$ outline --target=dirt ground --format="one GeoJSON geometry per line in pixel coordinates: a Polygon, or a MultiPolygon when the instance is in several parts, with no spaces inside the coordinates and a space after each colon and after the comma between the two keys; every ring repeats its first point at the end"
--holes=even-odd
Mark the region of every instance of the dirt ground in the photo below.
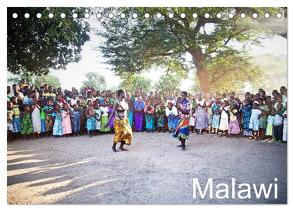
{"type": "Polygon", "coordinates": [[[7,154],[7,195],[9,204],[205,204],[220,203],[224,204],[255,203],[287,203],[287,144],[281,143],[270,143],[252,142],[242,138],[226,138],[213,135],[200,135],[192,134],[187,143],[187,151],[182,151],[175,145],[179,144],[171,134],[165,133],[147,133],[134,133],[134,140],[128,152],[112,152],[111,148],[113,135],[102,135],[89,138],[85,136],[66,138],[43,138],[35,140],[19,140],[8,143],[7,154]],[[238,183],[272,183],[278,177],[278,199],[253,199],[249,200],[233,199],[192,199],[192,178],[198,178],[204,185],[208,178],[213,178],[217,182],[230,182],[234,177],[238,183]]]}

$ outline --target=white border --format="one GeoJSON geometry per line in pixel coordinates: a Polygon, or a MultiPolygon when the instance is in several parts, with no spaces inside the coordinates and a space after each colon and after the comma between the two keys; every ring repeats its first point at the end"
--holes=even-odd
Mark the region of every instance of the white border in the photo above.
{"type": "MultiPolygon", "coordinates": [[[[206,1],[188,0],[183,1],[175,0],[151,0],[147,1],[133,0],[111,0],[107,1],[93,0],[50,0],[46,1],[42,0],[1,0],[1,6],[0,13],[1,17],[0,52],[2,56],[0,60],[1,74],[0,81],[1,101],[0,124],[1,137],[0,150],[0,169],[2,173],[0,175],[0,200],[1,208],[17,210],[22,209],[39,210],[40,208],[49,210],[58,208],[61,209],[80,209],[80,206],[47,206],[15,206],[7,205],[7,176],[6,172],[7,168],[6,157],[6,151],[7,147],[6,140],[6,78],[6,51],[7,47],[6,42],[7,20],[6,14],[7,8],[5,7],[46,7],[50,6],[61,7],[75,6],[86,7],[100,7],[137,6],[146,7],[150,6],[157,7],[187,6],[204,7],[211,7],[224,6],[231,7],[235,6],[246,7],[267,7],[288,6],[288,46],[292,46],[292,48],[288,48],[288,58],[292,58],[288,60],[288,78],[292,78],[294,68],[293,64],[293,18],[292,12],[294,11],[292,5],[290,7],[290,0],[265,0],[261,1],[253,0],[240,1],[234,0],[204,0],[206,1]]],[[[293,159],[293,149],[291,128],[289,128],[288,155],[288,205],[276,205],[272,206],[260,205],[250,205],[244,206],[226,205],[220,206],[216,205],[202,206],[197,205],[179,206],[115,206],[87,206],[86,209],[91,210],[103,209],[110,210],[114,208],[118,208],[124,210],[136,210],[140,209],[144,210],[169,208],[168,209],[176,210],[185,208],[191,210],[199,209],[200,208],[206,210],[213,208],[224,210],[246,210],[251,209],[255,210],[260,209],[274,210],[279,209],[289,209],[293,210],[293,194],[290,188],[293,184],[293,163],[291,162],[293,159]]],[[[288,83],[288,90],[289,108],[291,108],[292,102],[293,84],[288,83]]],[[[290,117],[289,121],[289,125],[292,126],[292,121],[290,117]]],[[[291,111],[287,114],[291,116],[291,111]]]]}

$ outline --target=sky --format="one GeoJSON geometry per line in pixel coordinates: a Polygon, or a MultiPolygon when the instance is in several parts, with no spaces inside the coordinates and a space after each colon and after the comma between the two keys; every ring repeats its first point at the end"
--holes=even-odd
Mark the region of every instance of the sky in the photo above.
{"type": "MultiPolygon", "coordinates": [[[[97,48],[102,40],[91,31],[90,37],[90,41],[86,42],[82,48],[81,55],[81,60],[77,63],[72,63],[68,64],[65,70],[51,70],[50,73],[58,77],[61,82],[61,86],[65,89],[69,89],[72,87],[80,88],[82,86],[82,82],[86,80],[85,73],[90,72],[99,72],[105,76],[108,88],[114,87],[121,82],[120,77],[115,75],[115,73],[111,70],[111,66],[105,63],[105,61],[103,57],[97,48]]],[[[256,57],[261,55],[268,54],[279,56],[283,56],[287,57],[287,40],[280,36],[273,37],[262,40],[261,45],[259,46],[250,46],[248,49],[249,55],[256,57]]],[[[155,83],[158,81],[164,70],[162,69],[152,69],[147,73],[143,73],[143,76],[150,79],[155,83]]],[[[195,73],[195,69],[189,71],[187,80],[186,78],[181,88],[187,90],[194,84],[195,73]]],[[[96,25],[95,21],[93,18],[90,22],[91,26],[96,25]]],[[[236,47],[243,47],[236,43],[232,43],[230,44],[236,47]]]]}

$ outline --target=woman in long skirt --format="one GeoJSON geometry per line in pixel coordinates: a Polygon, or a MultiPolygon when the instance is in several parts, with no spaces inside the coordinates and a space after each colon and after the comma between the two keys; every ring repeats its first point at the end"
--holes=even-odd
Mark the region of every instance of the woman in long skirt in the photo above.
{"type": "Polygon", "coordinates": [[[71,120],[69,106],[66,102],[64,105],[64,110],[62,112],[62,123],[63,135],[64,135],[68,136],[67,135],[72,133],[71,120]]]}
{"type": "Polygon", "coordinates": [[[53,118],[54,116],[55,118],[53,129],[53,136],[61,136],[63,135],[62,122],[62,114],[60,108],[60,107],[57,103],[55,111],[53,114],[53,118]]]}
{"type": "Polygon", "coordinates": [[[205,107],[206,103],[205,99],[201,97],[201,95],[200,94],[197,100],[196,98],[196,119],[195,128],[197,131],[197,133],[203,134],[203,130],[207,128],[208,126],[207,111],[206,113],[205,107]]]}
{"type": "Polygon", "coordinates": [[[134,114],[135,118],[134,119],[135,127],[135,131],[142,131],[144,128],[144,111],[145,103],[142,99],[142,97],[140,97],[135,101],[134,106],[134,114]]]}
{"type": "Polygon", "coordinates": [[[153,106],[151,105],[147,105],[144,110],[145,114],[145,125],[147,132],[151,132],[155,130],[155,121],[154,110],[155,110],[153,106]]]}
{"type": "Polygon", "coordinates": [[[159,132],[162,131],[164,131],[165,124],[166,122],[165,109],[163,103],[164,102],[160,102],[159,106],[158,104],[155,111],[156,115],[156,119],[157,119],[156,123],[156,127],[159,132]]]}
{"type": "Polygon", "coordinates": [[[40,111],[40,107],[37,103],[37,101],[32,107],[32,111],[31,115],[32,117],[32,121],[34,133],[39,134],[41,133],[41,120],[40,111]]]}

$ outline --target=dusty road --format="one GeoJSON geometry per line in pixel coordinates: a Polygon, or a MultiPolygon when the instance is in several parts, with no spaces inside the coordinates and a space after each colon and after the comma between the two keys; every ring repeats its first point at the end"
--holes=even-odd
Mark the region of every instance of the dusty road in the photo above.
{"type": "Polygon", "coordinates": [[[279,143],[269,143],[249,142],[244,139],[221,138],[211,135],[191,135],[187,145],[187,151],[182,152],[179,148],[175,147],[178,143],[169,133],[135,133],[133,143],[128,152],[121,152],[113,153],[111,149],[113,135],[102,135],[90,138],[84,136],[68,138],[44,138],[36,140],[21,140],[8,143],[7,169],[8,199],[8,204],[186,204],[229,203],[287,203],[287,144],[279,143]],[[274,178],[278,178],[278,199],[253,199],[249,200],[233,199],[193,199],[192,194],[192,178],[197,178],[205,184],[208,178],[213,178],[217,182],[230,182],[233,177],[238,183],[272,183],[274,178]]]}

